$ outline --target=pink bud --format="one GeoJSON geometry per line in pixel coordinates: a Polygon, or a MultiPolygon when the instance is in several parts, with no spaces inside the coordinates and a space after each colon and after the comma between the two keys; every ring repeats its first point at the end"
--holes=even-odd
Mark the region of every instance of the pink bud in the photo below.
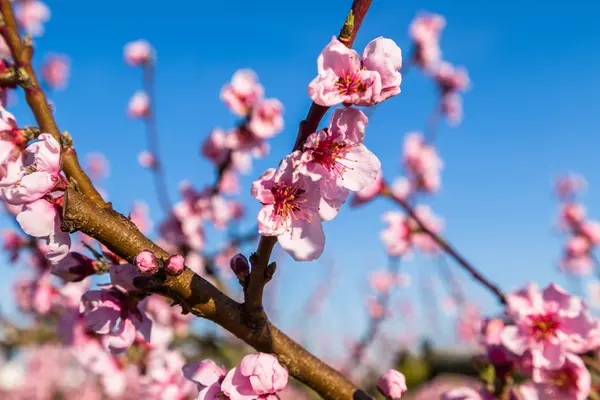
{"type": "Polygon", "coordinates": [[[250,272],[249,263],[246,257],[243,254],[239,253],[231,258],[230,263],[230,267],[240,282],[244,282],[247,278],[250,272]]]}
{"type": "Polygon", "coordinates": [[[184,257],[180,255],[172,255],[167,259],[166,264],[167,273],[171,275],[178,275],[182,273],[184,269],[184,257]]]}
{"type": "Polygon", "coordinates": [[[152,153],[148,151],[143,151],[139,153],[138,157],[138,161],[142,167],[147,168],[155,168],[156,164],[156,159],[152,153]]]}
{"type": "Polygon", "coordinates": [[[407,391],[405,376],[401,373],[395,370],[391,369],[381,376],[377,384],[377,387],[381,393],[389,399],[395,400],[401,398],[403,394],[407,391]]]}
{"type": "Polygon", "coordinates": [[[135,263],[138,269],[142,274],[149,275],[153,275],[157,273],[160,267],[159,261],[152,251],[148,250],[144,250],[136,256],[135,263]]]}

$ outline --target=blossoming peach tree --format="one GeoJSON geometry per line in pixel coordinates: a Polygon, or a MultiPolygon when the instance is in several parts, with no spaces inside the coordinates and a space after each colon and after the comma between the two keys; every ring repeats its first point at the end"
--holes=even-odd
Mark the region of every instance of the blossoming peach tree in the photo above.
{"type": "MultiPolygon", "coordinates": [[[[223,88],[219,97],[242,122],[228,131],[214,129],[201,144],[201,154],[215,166],[216,180],[199,191],[190,184],[181,185],[181,199],[173,205],[167,191],[154,109],[154,49],[143,39],[125,45],[125,63],[142,71],[144,88],[131,96],[128,116],[144,121],[150,149],[139,156],[139,163],[153,174],[158,200],[167,218],[159,223],[155,242],[145,235],[152,227],[145,204],[136,204],[127,217],[115,210],[94,184],[106,174],[107,160],[98,154],[88,157],[85,173],[75,148],[77,137],[59,129],[46,93],[66,86],[70,65],[66,55],[49,55],[38,72],[33,69],[34,39],[42,35],[51,11],[39,0],[0,0],[0,197],[18,229],[4,231],[4,249],[12,262],[26,258],[32,274],[15,282],[17,307],[32,318],[26,325],[2,316],[2,345],[6,355],[0,367],[0,396],[7,399],[229,399],[233,400],[326,398],[331,399],[411,398],[422,399],[598,399],[595,380],[600,369],[595,353],[600,345],[600,326],[581,297],[573,296],[554,283],[541,290],[534,283],[506,296],[441,235],[444,222],[419,200],[438,191],[443,164],[435,144],[435,127],[444,120],[457,125],[461,118],[461,93],[470,86],[467,72],[442,60],[439,40],[446,21],[438,14],[418,13],[409,30],[413,46],[405,55],[391,38],[375,37],[360,54],[352,47],[372,0],[354,0],[338,35],[331,37],[318,57],[316,76],[307,86],[312,103],[305,119],[300,122],[294,147],[253,182],[249,192],[261,205],[255,231],[233,236],[217,254],[206,253],[206,224],[223,229],[244,217],[243,206],[231,196],[239,187],[238,174],[248,172],[252,159],[269,153],[268,140],[283,130],[283,106],[278,99],[268,98],[254,71],[240,69],[223,88]],[[378,197],[387,198],[402,211],[386,211],[381,237],[390,261],[388,270],[375,271],[369,278],[374,296],[368,300],[369,325],[363,337],[349,345],[345,359],[325,363],[280,331],[267,316],[265,289],[277,272],[271,256],[277,244],[298,263],[320,259],[326,244],[322,224],[337,217],[346,202],[355,208],[378,197]],[[409,363],[406,355],[390,362],[382,356],[375,363],[395,368],[378,372],[379,380],[356,371],[368,364],[369,347],[379,338],[381,324],[389,317],[391,290],[411,283],[399,269],[400,261],[414,251],[449,258],[492,293],[504,308],[503,316],[483,320],[465,300],[465,293],[446,263],[441,270],[450,294],[441,307],[459,312],[458,329],[461,338],[479,343],[480,352],[465,371],[451,361],[447,372],[462,373],[462,378],[448,382],[419,386],[437,373],[418,372],[433,366],[425,361],[409,363]],[[380,159],[363,144],[369,123],[368,109],[401,93],[402,76],[410,69],[417,69],[433,80],[440,94],[426,133],[412,132],[405,136],[402,155],[404,176],[389,182],[382,176],[380,159]],[[20,88],[36,122],[36,126],[21,126],[7,108],[20,88]],[[205,319],[223,328],[223,333],[197,334],[190,326],[194,319],[205,319]],[[241,303],[233,299],[230,277],[243,296],[241,303]],[[238,249],[256,243],[256,251],[244,255],[238,249]],[[91,286],[94,275],[104,275],[103,284],[91,286]],[[331,108],[331,119],[321,121],[331,108]]],[[[584,184],[581,178],[569,175],[558,180],[557,193],[562,205],[559,227],[569,236],[561,266],[569,274],[589,273],[595,266],[594,249],[600,241],[600,224],[589,220],[575,197],[584,184]]],[[[330,277],[313,292],[304,313],[316,314],[332,283],[330,277]]]]}

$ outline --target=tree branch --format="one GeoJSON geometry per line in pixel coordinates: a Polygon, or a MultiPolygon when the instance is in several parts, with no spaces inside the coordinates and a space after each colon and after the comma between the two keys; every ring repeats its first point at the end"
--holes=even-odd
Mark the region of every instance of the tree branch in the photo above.
{"type": "MultiPolygon", "coordinates": [[[[213,321],[259,351],[276,354],[292,375],[309,386],[326,399],[369,399],[367,395],[357,389],[339,373],[315,357],[267,321],[258,329],[247,324],[244,307],[225,295],[203,278],[187,268],[181,275],[168,277],[164,282],[163,287],[168,290],[165,294],[177,301],[181,302],[183,307],[196,315],[213,321]]],[[[133,262],[137,254],[145,249],[149,249],[162,259],[166,259],[169,254],[144,236],[129,219],[109,208],[102,208],[71,187],[65,191],[65,203],[62,229],[69,232],[80,231],[96,239],[129,262],[133,262]]]]}
{"type": "MultiPolygon", "coordinates": [[[[61,133],[55,121],[44,92],[41,88],[31,64],[33,49],[29,40],[21,41],[10,0],[0,0],[0,11],[2,15],[0,22],[0,32],[9,48],[16,67],[23,68],[24,73],[30,80],[30,85],[24,86],[26,100],[33,113],[42,132],[51,134],[61,144],[61,133]]],[[[98,205],[103,207],[107,206],[99,193],[94,187],[90,179],[81,168],[74,149],[67,148],[62,151],[63,170],[69,179],[76,181],[81,191],[98,205]]]]}
{"type": "Polygon", "coordinates": [[[422,231],[429,236],[450,256],[477,281],[492,292],[502,304],[506,303],[505,295],[498,287],[486,278],[473,266],[452,246],[443,238],[428,228],[426,224],[420,219],[408,202],[394,195],[385,182],[381,191],[382,196],[389,198],[402,207],[406,212],[419,226],[422,231]]]}

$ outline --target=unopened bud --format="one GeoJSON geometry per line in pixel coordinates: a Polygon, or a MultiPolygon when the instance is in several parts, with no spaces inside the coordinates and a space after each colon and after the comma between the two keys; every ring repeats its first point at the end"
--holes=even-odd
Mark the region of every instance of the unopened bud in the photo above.
{"type": "Polygon", "coordinates": [[[239,281],[243,286],[250,273],[250,268],[249,263],[246,257],[243,254],[239,253],[231,258],[230,263],[230,267],[234,273],[237,277],[239,281]]]}
{"type": "Polygon", "coordinates": [[[184,269],[184,257],[180,255],[171,255],[166,261],[165,266],[168,274],[171,275],[178,275],[182,273],[184,269]]]}
{"type": "Polygon", "coordinates": [[[157,273],[160,267],[160,263],[158,259],[152,251],[148,250],[144,250],[136,256],[135,263],[138,269],[142,274],[147,275],[153,275],[157,273]]]}

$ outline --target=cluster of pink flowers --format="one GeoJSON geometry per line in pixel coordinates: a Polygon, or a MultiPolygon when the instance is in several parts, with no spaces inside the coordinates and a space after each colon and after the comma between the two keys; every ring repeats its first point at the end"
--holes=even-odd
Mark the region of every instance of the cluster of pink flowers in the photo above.
{"type": "MultiPolygon", "coordinates": [[[[144,40],[138,40],[127,43],[124,48],[124,59],[127,64],[133,67],[147,68],[151,68],[155,58],[155,52],[150,43],[144,40]]],[[[151,101],[148,95],[145,91],[139,90],[134,93],[129,102],[128,111],[128,115],[134,119],[141,119],[149,117],[151,112],[151,101]]]]}
{"type": "Polygon", "coordinates": [[[278,399],[277,393],[283,390],[288,385],[288,371],[280,365],[276,357],[270,354],[259,353],[245,356],[238,366],[228,371],[220,367],[211,360],[206,360],[196,363],[188,364],[183,367],[183,372],[186,378],[195,383],[200,391],[197,400],[216,400],[220,399],[235,400],[253,400],[257,399],[268,400],[274,400],[278,399]]]}
{"type": "Polygon", "coordinates": [[[560,268],[568,273],[578,275],[587,275],[594,269],[594,259],[593,252],[600,242],[600,223],[593,220],[587,219],[585,207],[577,201],[577,196],[586,186],[585,181],[582,177],[572,174],[559,177],[556,183],[556,195],[561,204],[559,214],[558,226],[560,230],[564,231],[568,236],[563,253],[563,257],[560,263],[560,268]]]}
{"type": "Polygon", "coordinates": [[[34,37],[43,35],[44,31],[44,24],[50,19],[51,13],[47,5],[40,1],[36,0],[20,0],[18,3],[15,11],[17,20],[22,29],[34,37]]]}
{"type": "MultiPolygon", "coordinates": [[[[426,143],[424,136],[420,133],[416,132],[412,132],[405,135],[403,150],[403,165],[408,179],[409,193],[417,190],[430,193],[434,193],[438,191],[441,185],[441,171],[443,168],[443,163],[438,154],[437,150],[433,145],[426,143]]],[[[394,193],[402,194],[402,180],[400,183],[396,183],[394,193]]],[[[406,198],[406,194],[400,198],[406,198]]]]}
{"type": "Polygon", "coordinates": [[[335,37],[318,57],[318,75],[309,85],[309,93],[312,100],[322,106],[343,104],[347,107],[335,109],[328,128],[310,134],[300,150],[295,151],[284,158],[277,169],[268,169],[252,186],[252,196],[264,205],[258,215],[259,234],[277,237],[282,248],[298,261],[314,260],[322,254],[326,242],[321,222],[333,219],[351,191],[358,192],[373,184],[379,173],[381,165],[377,157],[362,144],[368,119],[364,113],[348,105],[372,106],[399,93],[401,80],[399,71],[402,61],[401,51],[391,39],[377,38],[368,44],[361,59],[355,51],[348,48],[335,37]]]}
{"type": "Polygon", "coordinates": [[[202,145],[202,154],[218,167],[228,166],[227,171],[231,174],[223,174],[222,181],[226,178],[229,182],[224,183],[225,188],[237,185],[233,171],[245,173],[249,170],[252,156],[257,157],[262,157],[268,154],[269,147],[266,140],[274,136],[283,130],[284,124],[283,115],[283,106],[279,100],[272,98],[264,99],[264,89],[253,70],[243,69],[235,72],[230,83],[226,84],[221,91],[221,99],[235,115],[244,118],[237,127],[227,132],[217,128],[213,130],[202,145]]]}
{"type": "MultiPolygon", "coordinates": [[[[384,213],[382,218],[387,223],[387,227],[382,231],[380,236],[386,247],[388,255],[393,256],[402,256],[408,254],[411,249],[415,248],[425,253],[434,254],[439,254],[439,245],[432,239],[430,235],[422,231],[419,225],[411,217],[399,212],[391,211],[384,213]]],[[[443,223],[439,218],[434,215],[429,207],[425,205],[418,205],[414,209],[417,216],[432,233],[440,234],[443,228],[443,223]]]]}
{"type": "MultiPolygon", "coordinates": [[[[585,303],[581,298],[572,296],[555,284],[551,284],[541,292],[535,284],[529,284],[525,289],[506,295],[507,304],[505,312],[508,323],[498,319],[486,321],[482,326],[481,342],[486,350],[486,358],[497,368],[507,371],[514,370],[531,379],[519,386],[519,391],[525,400],[546,399],[564,399],[585,400],[590,392],[591,384],[590,375],[579,355],[597,349],[600,345],[600,322],[591,316],[585,303]]],[[[477,399],[481,397],[471,397],[477,399]]]]}
{"type": "Polygon", "coordinates": [[[14,117],[4,109],[0,107],[0,197],[5,203],[10,212],[16,216],[17,221],[25,233],[36,238],[43,240],[45,245],[44,251],[48,259],[54,262],[58,262],[67,255],[70,247],[70,236],[60,230],[63,198],[62,193],[65,183],[65,179],[61,174],[60,145],[50,134],[45,133],[39,134],[38,141],[22,149],[26,142],[16,124],[14,117]]]}
{"type": "Polygon", "coordinates": [[[362,144],[367,123],[367,118],[360,110],[349,107],[334,110],[329,128],[311,134],[307,139],[302,150],[295,151],[284,158],[277,169],[271,168],[252,184],[252,196],[264,205],[258,215],[259,234],[270,236],[277,236],[281,247],[296,260],[303,261],[317,259],[323,253],[325,238],[321,222],[333,219],[346,199],[350,191],[358,191],[372,183],[380,170],[380,161],[362,144]]]}
{"type": "Polygon", "coordinates": [[[465,68],[454,68],[450,63],[442,61],[439,41],[441,33],[446,24],[445,18],[439,14],[420,13],[413,21],[410,27],[410,35],[413,41],[413,62],[421,68],[435,80],[440,92],[440,112],[447,116],[450,123],[457,124],[462,120],[462,100],[459,93],[465,91],[469,85],[469,79],[465,68]]]}

